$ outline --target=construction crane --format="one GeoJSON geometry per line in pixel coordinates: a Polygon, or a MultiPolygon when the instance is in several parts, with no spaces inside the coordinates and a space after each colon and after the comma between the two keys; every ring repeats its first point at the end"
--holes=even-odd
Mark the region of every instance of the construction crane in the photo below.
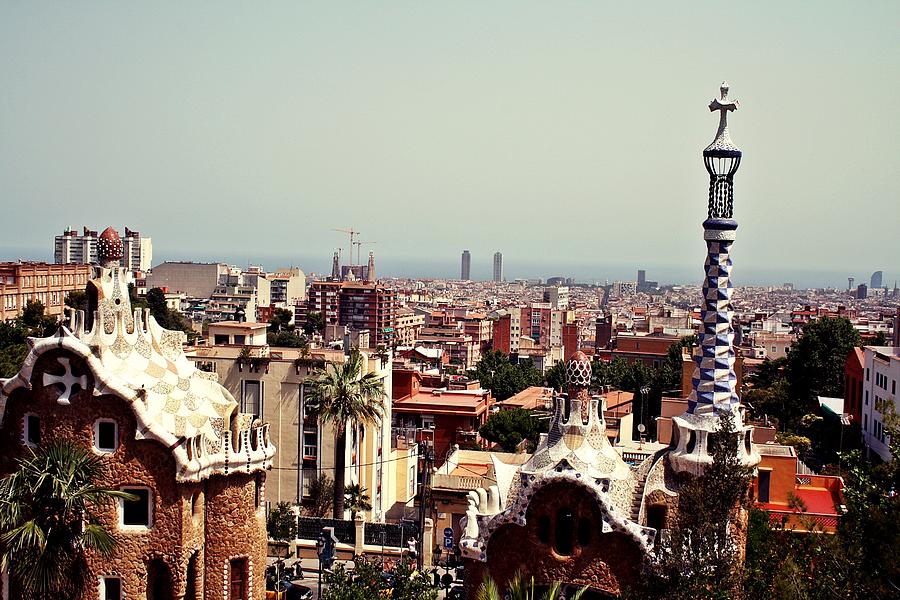
{"type": "MultiPolygon", "coordinates": [[[[379,243],[377,242],[371,242],[358,241],[352,242],[357,248],[357,264],[360,265],[361,263],[361,245],[371,245],[379,243]]],[[[352,255],[351,258],[352,261],[352,255]]]]}
{"type": "Polygon", "coordinates": [[[334,228],[333,231],[348,233],[349,235],[349,241],[350,243],[348,249],[348,260],[352,263],[352,251],[354,243],[354,237],[360,233],[362,233],[358,230],[356,230],[352,228],[334,228]]]}

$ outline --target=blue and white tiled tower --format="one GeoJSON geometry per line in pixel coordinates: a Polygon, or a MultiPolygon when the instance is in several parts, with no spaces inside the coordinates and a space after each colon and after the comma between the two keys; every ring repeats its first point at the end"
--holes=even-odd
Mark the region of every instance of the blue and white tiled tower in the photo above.
{"type": "Polygon", "coordinates": [[[699,336],[699,351],[694,357],[695,366],[687,412],[673,419],[674,423],[671,459],[677,470],[696,472],[712,460],[707,447],[709,435],[718,429],[720,415],[727,412],[734,414],[736,430],[741,434],[738,451],[745,464],[758,464],[759,457],[752,448],[752,427],[744,425],[737,388],[732,302],[733,288],[731,280],[732,262],[729,254],[735,238],[737,223],[733,218],[733,178],[740,165],[742,154],[729,137],[727,114],[738,109],[738,102],[728,100],[728,84],[723,82],[719,98],[710,102],[709,109],[720,113],[719,126],[714,140],[703,151],[704,164],[710,176],[707,219],[703,223],[707,252],[703,290],[702,324],[699,336]]]}

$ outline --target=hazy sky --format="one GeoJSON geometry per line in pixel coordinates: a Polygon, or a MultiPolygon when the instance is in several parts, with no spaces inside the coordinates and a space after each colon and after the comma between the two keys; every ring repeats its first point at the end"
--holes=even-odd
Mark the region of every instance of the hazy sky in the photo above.
{"type": "Polygon", "coordinates": [[[550,271],[604,272],[604,264],[701,273],[707,182],[699,153],[714,135],[717,120],[705,107],[725,78],[742,107],[730,118],[732,137],[745,153],[736,181],[736,271],[790,270],[855,273],[859,279],[879,267],[892,282],[900,253],[900,119],[895,105],[900,94],[900,2],[528,2],[50,3],[5,1],[0,6],[0,201],[3,219],[2,258],[50,251],[52,236],[67,226],[129,226],[153,237],[156,258],[294,257],[307,269],[321,268],[346,237],[331,228],[354,226],[386,264],[401,264],[400,257],[457,266],[462,248],[473,251],[473,271],[487,273],[494,250],[503,250],[510,276],[515,265],[547,264],[550,271]]]}

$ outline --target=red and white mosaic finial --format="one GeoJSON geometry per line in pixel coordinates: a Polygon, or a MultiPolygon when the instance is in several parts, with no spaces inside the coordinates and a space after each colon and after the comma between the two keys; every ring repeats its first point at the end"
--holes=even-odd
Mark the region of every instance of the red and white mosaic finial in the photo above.
{"type": "Polygon", "coordinates": [[[111,227],[107,227],[101,234],[98,239],[98,259],[101,266],[107,268],[112,267],[117,265],[124,255],[124,249],[122,241],[117,231],[111,227]]]}

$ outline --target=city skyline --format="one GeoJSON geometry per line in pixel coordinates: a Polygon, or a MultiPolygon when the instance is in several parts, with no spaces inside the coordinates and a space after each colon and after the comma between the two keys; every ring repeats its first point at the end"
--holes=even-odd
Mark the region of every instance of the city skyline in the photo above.
{"type": "MultiPolygon", "coordinates": [[[[632,264],[523,261],[518,257],[503,256],[504,275],[509,282],[518,279],[547,279],[551,277],[573,277],[580,283],[602,283],[606,280],[638,281],[638,270],[644,270],[649,278],[659,281],[660,285],[683,284],[699,284],[703,276],[702,271],[695,266],[680,264],[650,263],[632,264]]],[[[900,275],[895,271],[872,267],[859,267],[849,272],[834,270],[808,270],[798,271],[785,267],[775,269],[747,267],[741,264],[735,271],[735,281],[737,286],[777,286],[789,282],[800,288],[823,288],[846,289],[849,275],[857,282],[870,282],[871,275],[877,271],[883,271],[883,285],[891,290],[900,275]]],[[[233,252],[211,253],[199,252],[191,255],[172,251],[165,247],[154,247],[153,266],[167,261],[220,262],[237,266],[259,265],[270,270],[291,266],[299,267],[306,272],[326,276],[332,272],[332,256],[305,252],[292,255],[250,254],[238,254],[233,252]]],[[[460,259],[447,256],[436,258],[408,257],[386,257],[376,253],[379,276],[416,279],[458,279],[460,275],[460,259]]],[[[39,261],[54,262],[53,232],[48,232],[47,242],[43,246],[22,251],[0,246],[0,261],[39,261]]],[[[491,281],[493,274],[493,252],[480,256],[470,253],[470,273],[472,281],[491,281]]],[[[99,227],[104,224],[79,224],[99,227]]],[[[152,232],[146,231],[148,235],[156,239],[152,232]]],[[[340,264],[347,264],[342,256],[340,264]]]]}
{"type": "Polygon", "coordinates": [[[748,155],[742,175],[746,202],[738,211],[743,235],[733,250],[743,269],[777,269],[798,217],[814,235],[791,247],[796,259],[814,270],[856,275],[877,256],[898,256],[898,182],[890,175],[898,147],[898,118],[892,111],[856,109],[877,97],[891,97],[898,89],[897,78],[883,77],[900,63],[890,26],[899,17],[897,4],[873,3],[864,12],[836,3],[817,3],[815,12],[784,5],[777,21],[765,7],[679,8],[664,4],[554,8],[533,4],[465,9],[435,6],[433,16],[410,10],[273,5],[212,15],[198,7],[183,7],[178,27],[152,8],[85,3],[77,8],[7,5],[0,10],[0,49],[17,60],[0,65],[0,83],[8,91],[0,150],[0,190],[9,219],[22,224],[4,237],[4,258],[21,258],[50,230],[77,223],[79,214],[107,215],[150,232],[161,257],[287,255],[302,238],[301,255],[327,256],[345,241],[331,229],[346,226],[344,212],[378,245],[376,252],[386,266],[418,247],[438,262],[459,252],[458,220],[432,220],[427,227],[409,227],[402,218],[441,204],[478,216],[464,226],[473,256],[489,256],[496,246],[525,265],[553,258],[561,265],[618,263],[687,265],[697,253],[695,213],[707,192],[695,173],[698,153],[708,142],[709,113],[702,108],[725,77],[744,108],[735,131],[748,155]],[[727,62],[707,50],[728,40],[727,62]],[[260,233],[246,230],[249,216],[260,218],[260,233]],[[847,233],[847,223],[866,231],[862,238],[847,233]],[[730,22],[729,31],[717,31],[718,19],[730,22]],[[642,244],[632,243],[636,223],[642,244]],[[513,17],[515,28],[498,27],[513,17]]]}

